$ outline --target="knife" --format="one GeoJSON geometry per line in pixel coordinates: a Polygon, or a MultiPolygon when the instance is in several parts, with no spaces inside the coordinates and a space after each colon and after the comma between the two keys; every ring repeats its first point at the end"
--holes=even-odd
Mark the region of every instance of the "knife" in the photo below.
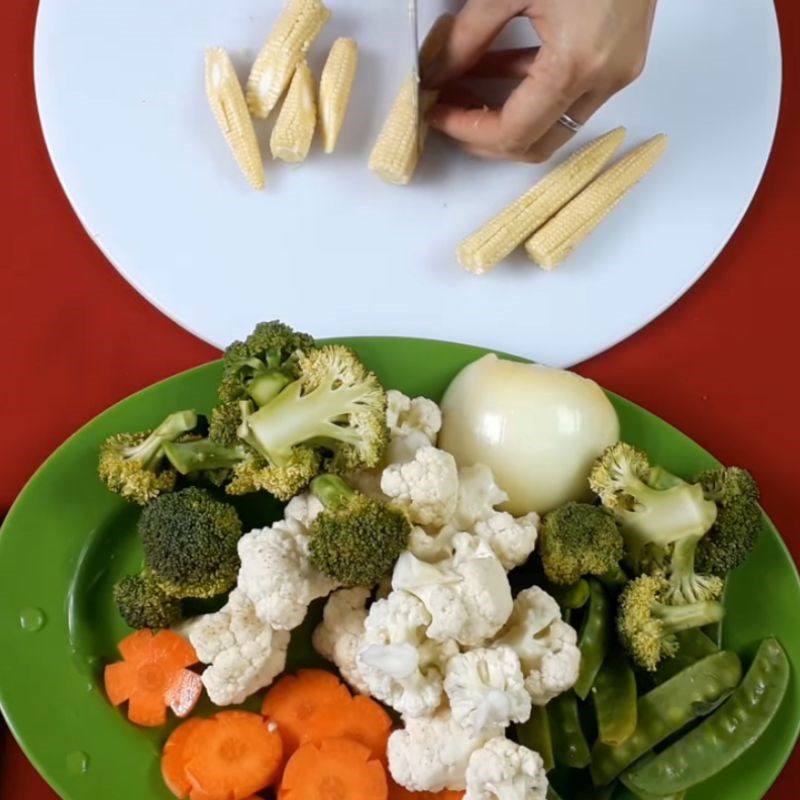
{"type": "Polygon", "coordinates": [[[412,57],[412,73],[417,91],[414,93],[413,112],[418,128],[421,122],[420,107],[420,58],[419,35],[418,4],[418,0],[408,0],[408,11],[411,37],[412,57]]]}

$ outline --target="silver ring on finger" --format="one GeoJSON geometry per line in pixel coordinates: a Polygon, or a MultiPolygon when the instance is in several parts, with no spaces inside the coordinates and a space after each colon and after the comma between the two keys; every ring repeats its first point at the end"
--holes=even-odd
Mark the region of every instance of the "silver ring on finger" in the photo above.
{"type": "Polygon", "coordinates": [[[564,114],[560,116],[558,121],[562,126],[566,128],[573,133],[578,133],[582,127],[582,123],[580,123],[573,118],[569,114],[564,114]]]}

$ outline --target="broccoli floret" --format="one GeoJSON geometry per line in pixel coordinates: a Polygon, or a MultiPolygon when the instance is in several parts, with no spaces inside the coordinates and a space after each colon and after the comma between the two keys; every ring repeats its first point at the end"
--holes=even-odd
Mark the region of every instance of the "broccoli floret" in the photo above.
{"type": "Polygon", "coordinates": [[[165,460],[164,445],[177,439],[192,430],[197,424],[197,414],[193,411],[183,411],[169,415],[155,430],[137,433],[122,433],[109,437],[100,448],[99,461],[99,476],[111,491],[143,506],[161,494],[173,490],[176,480],[176,473],[165,460]]]}
{"type": "Polygon", "coordinates": [[[545,515],[540,532],[539,551],[547,578],[554,583],[565,585],[575,583],[584,575],[618,575],[620,571],[619,563],[623,557],[623,540],[613,514],[605,508],[583,503],[571,502],[545,515]]]}
{"type": "Polygon", "coordinates": [[[744,469],[733,467],[708,470],[694,477],[694,481],[702,485],[705,497],[716,504],[718,511],[716,521],[707,535],[702,538],[697,548],[696,561],[699,569],[721,577],[743,563],[756,543],[762,528],[762,516],[759,504],[759,489],[751,474],[744,469]]]}
{"type": "Polygon", "coordinates": [[[325,508],[311,525],[310,561],[323,573],[347,586],[372,586],[390,573],[399,555],[407,546],[412,525],[404,511],[391,505],[374,500],[352,489],[338,476],[324,475],[316,478],[311,485],[311,490],[324,504],[325,508]]]}
{"type": "Polygon", "coordinates": [[[314,339],[306,334],[296,332],[280,321],[260,322],[244,342],[236,341],[226,349],[223,358],[223,375],[219,389],[219,399],[223,403],[251,398],[259,405],[263,405],[280,392],[284,387],[298,376],[296,361],[297,354],[317,347],[314,339]]]}
{"type": "Polygon", "coordinates": [[[155,629],[168,628],[180,621],[182,617],[181,601],[163,591],[147,571],[140,574],[124,577],[114,586],[113,595],[118,611],[129,627],[136,629],[150,628],[155,629]]]}
{"type": "Polygon", "coordinates": [[[237,446],[226,447],[208,438],[170,442],[164,445],[164,452],[171,465],[179,474],[196,476],[230,470],[248,455],[247,448],[241,444],[237,446]]]}
{"type": "Polygon", "coordinates": [[[698,574],[695,569],[695,553],[699,542],[716,521],[717,505],[705,498],[701,484],[689,484],[659,468],[653,468],[645,454],[630,445],[620,442],[608,448],[591,470],[590,486],[599,496],[604,506],[612,510],[620,524],[629,559],[635,572],[662,570],[668,573],[672,603],[689,603],[716,598],[722,593],[723,583],[718,577],[698,574]]]}
{"type": "Polygon", "coordinates": [[[724,615],[724,608],[721,603],[712,600],[680,605],[671,605],[667,600],[671,584],[661,575],[640,577],[628,583],[618,599],[617,627],[621,642],[637,665],[649,671],[654,671],[662,660],[676,655],[679,647],[675,634],[680,631],[701,627],[721,620],[724,615]]]}
{"type": "Polygon", "coordinates": [[[329,346],[301,353],[296,357],[300,376],[264,406],[254,409],[247,402],[240,405],[242,420],[237,436],[253,451],[249,457],[234,467],[234,477],[226,489],[233,495],[265,489],[281,500],[288,500],[304,488],[322,469],[339,474],[376,466],[382,458],[388,439],[386,423],[386,393],[375,375],[368,370],[350,349],[340,346],[329,346]]]}
{"type": "Polygon", "coordinates": [[[192,487],[174,493],[162,495],[145,507],[140,517],[138,529],[142,538],[146,565],[163,591],[175,597],[209,598],[226,592],[235,584],[240,564],[237,549],[237,543],[242,533],[242,526],[236,510],[228,504],[216,499],[204,489],[192,487]]]}

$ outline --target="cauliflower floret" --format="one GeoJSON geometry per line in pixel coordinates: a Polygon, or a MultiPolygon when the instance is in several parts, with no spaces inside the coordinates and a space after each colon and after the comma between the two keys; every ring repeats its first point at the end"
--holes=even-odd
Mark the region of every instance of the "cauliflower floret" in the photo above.
{"type": "Polygon", "coordinates": [[[446,525],[438,534],[430,534],[420,526],[413,526],[408,541],[407,549],[420,560],[428,562],[437,562],[452,556],[452,543],[453,537],[458,531],[446,525]]]}
{"type": "Polygon", "coordinates": [[[539,516],[535,513],[530,513],[517,519],[507,512],[495,512],[487,518],[476,522],[474,528],[474,533],[489,545],[507,571],[525,563],[535,548],[538,532],[539,516]]]}
{"type": "Polygon", "coordinates": [[[538,753],[513,742],[506,738],[498,737],[491,740],[471,755],[466,772],[466,785],[467,791],[464,800],[545,800],[547,793],[548,783],[542,758],[538,753]]]}
{"type": "Polygon", "coordinates": [[[407,509],[412,522],[427,526],[440,527],[447,523],[455,511],[458,492],[458,474],[455,460],[451,454],[431,446],[426,446],[418,449],[412,461],[391,464],[382,472],[381,489],[387,497],[407,509]]]}
{"type": "Polygon", "coordinates": [[[252,531],[241,538],[238,544],[241,566],[238,578],[238,588],[250,599],[262,621],[280,630],[291,630],[302,623],[309,605],[314,599],[325,596],[339,586],[311,565],[308,554],[308,540],[305,527],[295,519],[290,518],[276,523],[271,527],[252,531]]]}
{"type": "Polygon", "coordinates": [[[442,426],[442,416],[438,405],[433,401],[423,397],[419,397],[412,399],[397,390],[387,390],[387,424],[392,436],[405,436],[417,432],[424,434],[430,444],[435,444],[437,436],[442,426]]]}
{"type": "Polygon", "coordinates": [[[365,630],[358,656],[358,669],[372,696],[392,706],[396,711],[409,717],[417,717],[433,713],[441,703],[443,674],[447,660],[459,651],[455,642],[435,642],[426,637],[425,630],[430,623],[430,616],[421,602],[412,595],[405,592],[392,591],[388,598],[376,601],[371,607],[365,622],[365,630]]]}
{"type": "Polygon", "coordinates": [[[531,715],[531,699],[526,689],[519,657],[510,647],[498,647],[491,649],[476,649],[454,656],[447,664],[444,685],[454,719],[463,727],[477,733],[489,724],[505,727],[512,722],[525,722],[531,715]]]}
{"type": "Polygon", "coordinates": [[[363,694],[369,694],[369,689],[362,677],[357,664],[357,656],[362,644],[367,614],[366,605],[370,595],[370,590],[365,588],[341,589],[333,593],[328,600],[323,611],[323,621],[315,630],[312,637],[312,643],[316,651],[335,665],[344,680],[356,691],[363,694]]]}
{"type": "Polygon", "coordinates": [[[189,639],[200,661],[209,665],[201,676],[211,702],[220,706],[240,703],[260,689],[271,684],[275,677],[284,670],[290,635],[288,631],[276,630],[258,618],[253,605],[241,591],[234,589],[230,594],[227,604],[218,612],[196,618],[184,624],[179,631],[189,639]]]}
{"type": "Polygon", "coordinates": [[[298,521],[307,532],[310,527],[316,518],[324,509],[323,503],[314,495],[308,492],[293,497],[286,506],[284,512],[284,518],[287,520],[293,519],[298,521]]]}
{"type": "Polygon", "coordinates": [[[453,558],[432,564],[421,561],[408,551],[402,553],[395,566],[392,587],[412,593],[423,602],[432,618],[427,633],[430,638],[443,641],[452,639],[465,646],[478,646],[494,636],[508,620],[513,607],[510,585],[505,570],[489,546],[471,534],[459,533],[453,536],[453,558]]]}
{"type": "Polygon", "coordinates": [[[556,601],[542,589],[534,586],[519,593],[514,603],[514,608],[506,626],[495,641],[493,646],[509,646],[518,654],[525,676],[525,686],[531,696],[534,705],[543,706],[555,697],[571,688],[577,680],[580,666],[580,651],[577,646],[577,633],[571,626],[562,621],[559,607],[556,601]]]}
{"type": "Polygon", "coordinates": [[[480,464],[462,467],[458,471],[459,487],[457,505],[452,523],[462,531],[472,531],[478,521],[485,520],[495,513],[495,508],[508,500],[508,496],[495,482],[492,470],[487,466],[480,464]]]}
{"type": "Polygon", "coordinates": [[[427,791],[438,792],[446,789],[463,790],[466,784],[466,770],[471,755],[491,739],[503,735],[500,727],[488,727],[478,735],[465,731],[453,718],[449,710],[441,710],[432,717],[405,720],[405,728],[393,732],[389,738],[387,750],[390,773],[395,782],[411,791],[427,791]]]}

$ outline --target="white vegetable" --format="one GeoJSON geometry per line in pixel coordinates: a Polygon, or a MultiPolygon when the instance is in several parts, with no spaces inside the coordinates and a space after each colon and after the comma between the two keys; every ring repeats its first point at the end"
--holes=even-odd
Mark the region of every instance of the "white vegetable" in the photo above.
{"type": "Polygon", "coordinates": [[[405,720],[405,728],[395,731],[389,738],[387,750],[390,773],[395,782],[411,791],[441,791],[445,789],[462,790],[466,784],[466,770],[471,755],[491,739],[502,734],[502,728],[487,728],[477,737],[459,726],[448,710],[442,710],[432,717],[405,720]]]}
{"type": "Polygon", "coordinates": [[[491,649],[475,649],[455,656],[448,661],[444,683],[444,688],[448,698],[453,717],[461,726],[477,734],[488,725],[505,727],[512,722],[525,722],[531,715],[531,699],[524,685],[524,679],[519,657],[510,647],[498,647],[491,649]]]}
{"type": "Polygon", "coordinates": [[[472,531],[478,521],[489,519],[496,512],[496,508],[508,501],[508,495],[496,484],[492,470],[483,463],[460,467],[458,471],[459,490],[456,509],[451,524],[463,531],[472,531]]]}
{"type": "Polygon", "coordinates": [[[307,531],[297,519],[287,519],[275,523],[272,527],[252,531],[241,538],[238,544],[241,566],[237,584],[240,591],[250,599],[262,621],[278,629],[291,630],[301,624],[306,614],[308,606],[314,599],[325,596],[337,588],[337,584],[314,568],[309,561],[307,531]]]}
{"type": "Polygon", "coordinates": [[[357,656],[362,644],[367,613],[366,604],[370,596],[370,590],[364,588],[341,589],[333,593],[328,600],[323,611],[323,621],[315,630],[312,637],[312,642],[316,651],[335,665],[343,678],[353,689],[362,694],[368,694],[369,690],[360,673],[357,662],[357,656]]]}
{"type": "Polygon", "coordinates": [[[466,772],[466,793],[463,800],[545,800],[547,793],[548,783],[542,758],[539,754],[505,738],[499,737],[491,740],[471,755],[466,772]]]}
{"type": "Polygon", "coordinates": [[[209,665],[202,674],[202,680],[211,702],[220,706],[240,703],[260,689],[271,684],[275,677],[284,670],[290,635],[287,631],[276,630],[259,619],[253,605],[241,591],[234,589],[230,594],[227,604],[218,612],[196,618],[183,625],[179,630],[192,644],[200,661],[209,665]]]}
{"type": "Polygon", "coordinates": [[[487,519],[476,522],[473,532],[489,545],[506,570],[510,570],[525,563],[535,548],[537,542],[539,518],[535,511],[516,519],[507,512],[496,512],[487,519]]]}
{"type": "Polygon", "coordinates": [[[427,526],[440,527],[450,520],[456,508],[458,489],[458,475],[455,460],[451,454],[429,445],[421,448],[415,453],[413,460],[403,463],[390,464],[384,471],[381,480],[381,489],[386,496],[399,505],[407,509],[412,522],[427,526]]]}
{"type": "Polygon", "coordinates": [[[441,411],[436,403],[424,397],[411,398],[396,390],[387,390],[387,425],[392,436],[405,436],[417,432],[422,433],[428,440],[429,444],[435,444],[437,436],[441,428],[442,422],[441,411]]]}
{"type": "Polygon", "coordinates": [[[453,537],[454,557],[431,565],[422,561],[409,552],[402,553],[395,566],[392,586],[397,590],[404,590],[418,597],[424,604],[431,617],[427,633],[430,638],[442,641],[453,640],[465,646],[479,646],[497,633],[509,618],[513,607],[513,602],[508,578],[502,565],[489,547],[477,537],[466,533],[458,533],[453,537]]]}
{"type": "Polygon", "coordinates": [[[455,642],[437,642],[428,638],[425,632],[432,619],[423,605],[414,595],[393,590],[386,599],[378,600],[371,606],[365,622],[365,630],[358,656],[358,670],[371,695],[391,706],[406,717],[416,717],[432,714],[441,703],[443,674],[447,660],[459,651],[455,642]]]}
{"type": "Polygon", "coordinates": [[[451,526],[446,526],[437,533],[431,534],[420,526],[413,526],[409,538],[407,547],[408,551],[422,561],[435,562],[452,557],[452,545],[453,537],[459,531],[451,526]]]}
{"type": "Polygon", "coordinates": [[[298,521],[307,532],[315,519],[324,509],[323,503],[314,495],[308,492],[293,497],[286,506],[284,510],[284,518],[287,520],[293,519],[298,521]]]}
{"type": "Polygon", "coordinates": [[[612,405],[597,384],[568,371],[498,359],[496,355],[487,355],[465,368],[451,383],[442,402],[443,422],[438,445],[454,455],[459,465],[485,464],[491,469],[498,484],[510,497],[505,509],[516,516],[533,511],[542,514],[570,500],[587,498],[589,472],[592,463],[606,447],[619,440],[619,421],[612,405]]]}
{"type": "Polygon", "coordinates": [[[555,697],[571,688],[577,680],[580,666],[580,652],[578,648],[576,631],[562,620],[559,606],[555,600],[539,587],[532,587],[519,593],[514,603],[514,609],[506,626],[494,642],[495,646],[509,646],[518,654],[525,676],[525,686],[531,696],[534,705],[543,706],[555,697]]]}

